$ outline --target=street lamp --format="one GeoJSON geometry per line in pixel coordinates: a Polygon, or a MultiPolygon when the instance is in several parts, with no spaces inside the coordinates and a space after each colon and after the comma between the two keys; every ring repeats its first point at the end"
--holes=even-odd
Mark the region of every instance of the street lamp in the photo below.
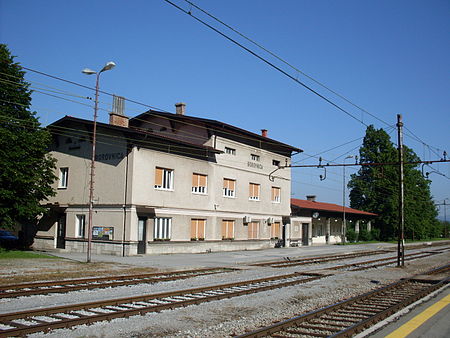
{"type": "Polygon", "coordinates": [[[346,217],[345,204],[346,186],[345,167],[345,163],[346,159],[349,159],[355,157],[352,155],[348,155],[348,156],[344,158],[343,173],[343,214],[342,233],[342,243],[345,243],[346,229],[346,217]]]}
{"type": "Polygon", "coordinates": [[[93,126],[92,151],[90,177],[89,200],[88,232],[87,260],[87,263],[91,262],[91,252],[92,230],[93,205],[95,166],[96,142],[96,135],[97,117],[98,105],[99,83],[99,78],[101,73],[108,70],[114,68],[116,64],[111,61],[106,63],[104,67],[98,72],[92,70],[88,68],[83,69],[82,72],[83,74],[90,75],[96,74],[95,100],[94,113],[93,126]]]}

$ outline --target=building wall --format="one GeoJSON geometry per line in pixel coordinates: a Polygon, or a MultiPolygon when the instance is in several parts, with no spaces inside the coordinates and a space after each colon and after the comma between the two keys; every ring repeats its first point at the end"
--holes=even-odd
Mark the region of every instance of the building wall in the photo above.
{"type": "MultiPolygon", "coordinates": [[[[146,253],[193,252],[246,249],[257,249],[274,245],[270,239],[273,235],[268,220],[282,224],[282,217],[290,215],[290,169],[278,170],[274,182],[269,181],[268,174],[277,168],[273,160],[285,165],[289,158],[223,138],[213,136],[208,142],[221,151],[228,147],[235,149],[235,155],[218,154],[215,162],[135,147],[127,155],[126,142],[120,137],[99,137],[97,148],[94,197],[93,227],[111,227],[113,231],[108,241],[93,239],[92,253],[135,255],[138,251],[138,217],[146,217],[146,253]],[[167,191],[155,188],[155,168],[173,169],[173,188],[167,191]],[[154,218],[171,218],[170,241],[154,240],[154,218]],[[191,219],[206,220],[204,241],[191,241],[191,219]],[[192,193],[192,173],[207,175],[207,189],[205,194],[192,193]],[[223,197],[223,178],[236,179],[235,197],[223,197]],[[222,220],[234,221],[233,240],[222,240],[222,220]],[[258,234],[255,239],[249,239],[249,226],[244,223],[244,217],[250,217],[252,221],[258,223],[258,234]],[[260,200],[249,200],[249,183],[260,183],[260,200]],[[271,187],[281,188],[281,202],[272,202],[271,187]],[[146,206],[154,209],[154,215],[143,214],[137,211],[139,206],[146,206]],[[259,156],[259,161],[252,160],[251,154],[259,156]]],[[[52,154],[57,160],[57,174],[61,168],[69,168],[67,188],[57,189],[57,195],[50,199],[49,203],[58,203],[65,211],[66,218],[65,251],[86,252],[91,144],[86,133],[77,139],[58,136],[52,154]],[[77,215],[85,215],[86,229],[84,238],[77,237],[76,230],[77,215]]],[[[48,228],[39,230],[35,244],[37,248],[56,248],[56,222],[48,228]]],[[[99,134],[104,136],[106,132],[102,130],[99,134]]],[[[280,232],[276,237],[281,237],[281,225],[280,232]]],[[[185,155],[189,155],[188,147],[185,155]]]]}

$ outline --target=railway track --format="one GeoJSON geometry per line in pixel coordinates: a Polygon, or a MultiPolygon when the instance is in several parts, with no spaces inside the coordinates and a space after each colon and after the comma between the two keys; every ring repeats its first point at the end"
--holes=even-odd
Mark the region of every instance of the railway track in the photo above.
{"type": "Polygon", "coordinates": [[[360,332],[438,289],[450,281],[450,265],[446,265],[440,268],[429,271],[427,275],[445,274],[445,276],[437,279],[423,278],[422,275],[403,280],[364,294],[287,320],[238,336],[240,338],[251,337],[349,337],[360,332]]]}
{"type": "Polygon", "coordinates": [[[276,268],[280,268],[296,266],[312,264],[317,264],[334,261],[345,259],[376,255],[389,253],[392,250],[376,250],[372,251],[364,251],[352,253],[335,255],[310,257],[294,259],[287,257],[282,261],[278,260],[277,261],[263,262],[251,264],[253,266],[267,266],[276,268]]]}
{"type": "MultiPolygon", "coordinates": [[[[372,268],[376,268],[393,264],[397,264],[397,255],[389,257],[378,259],[348,264],[343,265],[339,265],[334,267],[329,268],[329,270],[338,270],[357,271],[366,270],[372,268]]],[[[405,261],[407,261],[424,258],[435,255],[441,253],[441,251],[427,251],[423,252],[420,252],[408,254],[405,254],[405,261]]]]}
{"type": "MultiPolygon", "coordinates": [[[[335,255],[311,257],[306,258],[292,259],[287,257],[282,261],[263,262],[252,264],[252,266],[267,266],[275,268],[283,268],[313,264],[320,264],[335,261],[377,255],[391,253],[393,250],[376,250],[374,251],[364,251],[352,253],[335,255]]],[[[430,252],[428,247],[423,255],[422,252],[410,254],[405,254],[405,258],[409,256],[409,259],[426,257],[433,254],[437,254],[450,249],[449,247],[445,248],[440,248],[430,252]]],[[[376,260],[368,261],[375,267],[377,261],[381,262],[388,261],[396,261],[397,256],[393,256],[388,258],[383,258],[376,260]]],[[[358,264],[362,265],[366,265],[369,263],[363,262],[361,263],[354,263],[337,267],[336,269],[347,267],[353,267],[358,264]]],[[[417,246],[408,250],[414,250],[423,249],[423,246],[417,246]]],[[[379,266],[392,264],[392,262],[381,264],[379,266]]],[[[361,267],[361,270],[366,268],[361,267]]]]}
{"type": "Polygon", "coordinates": [[[144,314],[148,312],[156,312],[167,309],[171,309],[184,306],[228,298],[285,287],[313,281],[329,275],[323,274],[297,273],[240,282],[183,290],[179,291],[145,295],[63,306],[52,307],[11,313],[0,314],[0,337],[20,336],[32,333],[60,328],[66,328],[77,325],[88,324],[99,321],[144,314]]]}
{"type": "Polygon", "coordinates": [[[0,298],[9,298],[25,296],[40,295],[52,293],[65,293],[74,291],[92,289],[114,287],[126,285],[147,284],[191,278],[194,277],[235,271],[237,269],[225,268],[209,268],[207,269],[184,270],[164,273],[156,273],[100,277],[77,279],[54,281],[40,282],[24,283],[4,285],[0,285],[0,298]]]}

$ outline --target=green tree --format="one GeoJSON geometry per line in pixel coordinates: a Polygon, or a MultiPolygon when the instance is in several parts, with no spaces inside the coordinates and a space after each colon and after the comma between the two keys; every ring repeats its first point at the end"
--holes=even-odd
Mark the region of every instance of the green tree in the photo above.
{"type": "Polygon", "coordinates": [[[14,58],[5,44],[0,44],[0,227],[11,228],[18,223],[27,224],[34,224],[38,215],[43,213],[47,210],[39,203],[56,194],[50,185],[57,179],[54,175],[55,161],[48,153],[48,147],[51,141],[51,136],[49,132],[41,127],[35,112],[30,112],[31,96],[29,85],[24,79],[24,72],[19,64],[14,62],[14,58]]]}
{"type": "MultiPolygon", "coordinates": [[[[399,189],[398,166],[392,165],[382,166],[362,166],[357,173],[352,175],[348,185],[350,192],[350,205],[354,208],[379,214],[373,225],[380,230],[380,238],[384,240],[397,238],[398,218],[398,193],[399,189]]],[[[436,219],[437,215],[436,208],[432,200],[430,190],[430,181],[424,178],[416,165],[406,163],[404,167],[405,215],[405,238],[420,239],[433,237],[439,231],[436,219]]],[[[398,153],[388,134],[382,129],[375,129],[372,125],[367,128],[363,143],[359,150],[361,163],[375,163],[398,162],[398,153]]],[[[420,161],[419,157],[409,148],[404,145],[404,162],[420,161]]]]}

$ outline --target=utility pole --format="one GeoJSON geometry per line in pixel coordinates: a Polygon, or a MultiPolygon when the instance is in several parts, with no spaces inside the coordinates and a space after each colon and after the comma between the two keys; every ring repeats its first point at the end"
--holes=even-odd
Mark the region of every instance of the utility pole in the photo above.
{"type": "Polygon", "coordinates": [[[398,235],[398,248],[397,267],[404,267],[404,174],[403,151],[403,128],[402,115],[397,113],[397,123],[396,125],[398,129],[398,143],[399,165],[399,212],[398,235]]]}
{"type": "Polygon", "coordinates": [[[443,206],[444,208],[444,227],[445,225],[444,232],[444,237],[447,238],[448,238],[447,220],[446,209],[446,207],[450,205],[446,203],[447,198],[445,198],[442,203],[438,204],[435,205],[438,206],[443,206]]]}

